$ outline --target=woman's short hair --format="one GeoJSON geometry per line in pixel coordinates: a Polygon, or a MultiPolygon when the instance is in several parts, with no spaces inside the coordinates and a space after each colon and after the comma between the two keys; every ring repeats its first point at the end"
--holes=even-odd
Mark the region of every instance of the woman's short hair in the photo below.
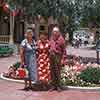
{"type": "Polygon", "coordinates": [[[27,29],[29,30],[26,30],[25,35],[26,38],[30,32],[33,36],[33,31],[31,29],[27,29]]]}

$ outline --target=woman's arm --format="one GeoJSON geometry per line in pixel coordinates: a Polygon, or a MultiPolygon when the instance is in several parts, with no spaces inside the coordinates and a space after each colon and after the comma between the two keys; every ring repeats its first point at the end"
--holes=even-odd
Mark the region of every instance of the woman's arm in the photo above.
{"type": "Polygon", "coordinates": [[[25,64],[25,60],[24,49],[23,47],[20,47],[20,55],[21,65],[24,65],[25,64]]]}

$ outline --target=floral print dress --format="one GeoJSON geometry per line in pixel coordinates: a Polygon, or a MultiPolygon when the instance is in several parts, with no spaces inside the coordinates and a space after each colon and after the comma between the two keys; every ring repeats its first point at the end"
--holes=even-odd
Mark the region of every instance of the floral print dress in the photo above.
{"type": "Polygon", "coordinates": [[[50,65],[49,52],[49,41],[47,40],[43,43],[40,39],[37,44],[38,50],[38,60],[37,58],[38,66],[38,77],[39,81],[46,82],[50,81],[51,77],[50,70],[50,65]]]}

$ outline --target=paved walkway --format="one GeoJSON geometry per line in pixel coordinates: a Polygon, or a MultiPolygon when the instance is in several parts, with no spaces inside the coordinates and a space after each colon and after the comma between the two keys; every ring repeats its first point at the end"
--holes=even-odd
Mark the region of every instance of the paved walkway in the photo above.
{"type": "Polygon", "coordinates": [[[67,49],[67,53],[70,54],[76,55],[84,57],[91,57],[96,58],[96,51],[95,50],[91,50],[88,48],[89,49],[83,48],[77,48],[79,49],[69,46],[67,49]]]}
{"type": "MultiPolygon", "coordinates": [[[[100,91],[90,91],[74,90],[68,90],[60,92],[55,91],[51,92],[46,91],[48,92],[31,91],[26,92],[21,90],[23,88],[23,84],[12,82],[7,81],[0,79],[0,100],[52,100],[50,99],[55,100],[100,100],[100,91]]],[[[0,73],[7,71],[9,65],[10,65],[15,62],[19,60],[19,57],[17,56],[10,56],[12,57],[4,58],[0,58],[0,73]]],[[[68,52],[72,53],[72,51],[77,52],[77,51],[81,51],[82,50],[76,50],[76,51],[71,48],[72,49],[68,49],[68,52]]],[[[87,55],[87,51],[86,53],[83,49],[84,52],[84,54],[83,54],[83,52],[80,54],[82,54],[84,55],[85,54],[87,55]]]]}

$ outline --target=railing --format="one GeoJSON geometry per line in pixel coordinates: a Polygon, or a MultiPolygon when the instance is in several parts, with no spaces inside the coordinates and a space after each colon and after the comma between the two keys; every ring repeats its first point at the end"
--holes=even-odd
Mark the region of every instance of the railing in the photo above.
{"type": "Polygon", "coordinates": [[[9,43],[9,35],[0,35],[0,43],[9,43]]]}

